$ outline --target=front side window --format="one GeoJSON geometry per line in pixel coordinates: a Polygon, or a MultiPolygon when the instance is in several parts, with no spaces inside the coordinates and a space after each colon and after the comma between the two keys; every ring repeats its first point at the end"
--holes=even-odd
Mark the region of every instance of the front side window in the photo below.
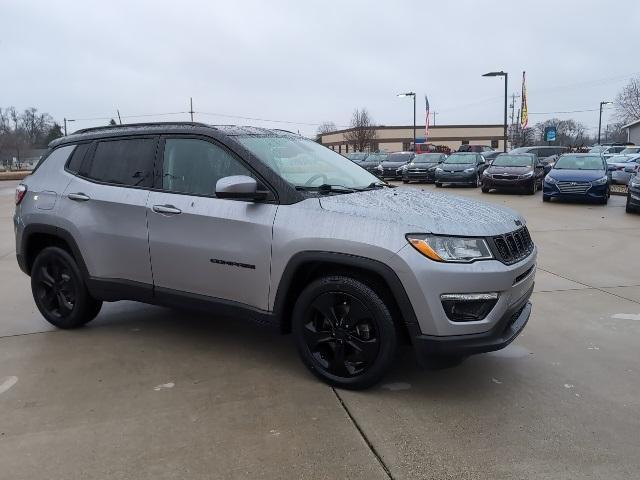
{"type": "Polygon", "coordinates": [[[299,187],[317,187],[321,185],[335,185],[350,188],[365,188],[380,181],[376,177],[346,158],[315,142],[300,137],[274,136],[239,136],[235,138],[262,162],[291,185],[299,187]]]}
{"type": "Polygon", "coordinates": [[[86,178],[107,183],[126,186],[151,187],[153,178],[153,163],[155,152],[156,138],[140,138],[136,139],[110,140],[98,142],[95,152],[93,157],[83,163],[79,173],[86,178]]]}
{"type": "Polygon", "coordinates": [[[162,188],[167,191],[188,194],[214,196],[217,181],[224,177],[236,175],[242,175],[253,176],[249,170],[236,158],[229,152],[223,148],[204,140],[184,138],[185,139],[170,138],[165,141],[162,175],[162,188]]]}

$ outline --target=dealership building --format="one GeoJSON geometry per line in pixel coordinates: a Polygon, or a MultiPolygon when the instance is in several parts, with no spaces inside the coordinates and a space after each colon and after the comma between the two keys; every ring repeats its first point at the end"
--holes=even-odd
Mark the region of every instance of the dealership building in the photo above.
{"type": "MultiPolygon", "coordinates": [[[[503,139],[504,125],[446,125],[430,126],[427,143],[446,146],[456,151],[461,145],[468,144],[488,145],[498,150],[503,150],[503,139]]],[[[369,148],[370,151],[405,151],[410,149],[413,141],[413,126],[378,126],[374,127],[376,135],[369,148]]],[[[346,136],[352,129],[344,129],[320,135],[320,143],[339,153],[346,153],[354,151],[354,145],[348,142],[346,136]]],[[[416,126],[415,134],[417,143],[425,143],[425,126],[416,126]]]]}

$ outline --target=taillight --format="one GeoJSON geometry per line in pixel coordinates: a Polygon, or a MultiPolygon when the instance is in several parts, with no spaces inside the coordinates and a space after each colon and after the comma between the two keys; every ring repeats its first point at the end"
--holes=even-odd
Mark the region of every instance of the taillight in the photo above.
{"type": "Polygon", "coordinates": [[[15,193],[15,205],[19,205],[23,199],[27,191],[27,186],[22,184],[21,184],[17,186],[15,193]]]}

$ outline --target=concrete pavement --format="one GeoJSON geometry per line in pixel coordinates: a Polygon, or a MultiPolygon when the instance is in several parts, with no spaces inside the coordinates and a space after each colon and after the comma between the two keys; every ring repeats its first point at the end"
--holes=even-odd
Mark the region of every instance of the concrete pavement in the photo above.
{"type": "Polygon", "coordinates": [[[106,304],[97,320],[77,331],[55,331],[37,314],[29,289],[29,280],[15,264],[11,224],[13,184],[0,182],[0,479],[320,478],[428,478],[511,479],[635,478],[640,470],[640,354],[640,281],[637,244],[640,239],[640,217],[624,214],[624,198],[612,197],[609,206],[543,203],[540,197],[480,193],[479,189],[451,188],[442,191],[511,206],[524,214],[540,251],[533,315],[523,335],[504,351],[472,357],[456,368],[437,371],[420,370],[406,351],[380,386],[365,392],[335,391],[311,377],[298,360],[290,339],[240,321],[230,321],[128,302],[106,304]]]}

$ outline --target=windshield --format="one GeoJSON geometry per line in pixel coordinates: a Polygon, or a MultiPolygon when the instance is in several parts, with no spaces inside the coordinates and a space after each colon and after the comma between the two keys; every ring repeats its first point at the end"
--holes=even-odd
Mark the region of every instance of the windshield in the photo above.
{"type": "Polygon", "coordinates": [[[260,160],[285,180],[294,186],[303,187],[318,187],[322,185],[331,185],[349,188],[367,188],[373,184],[380,183],[379,179],[341,155],[313,141],[298,137],[260,136],[237,136],[237,140],[260,160]]]}
{"type": "Polygon", "coordinates": [[[449,156],[443,163],[450,164],[474,164],[476,161],[476,154],[462,154],[456,153],[449,156]]]}
{"type": "Polygon", "coordinates": [[[367,153],[359,152],[353,152],[355,153],[351,153],[347,154],[347,158],[348,158],[353,161],[360,162],[364,160],[368,155],[367,153]]]}
{"type": "Polygon", "coordinates": [[[640,147],[627,147],[620,152],[620,154],[631,154],[640,153],[640,147]]]}
{"type": "Polygon", "coordinates": [[[595,146],[591,148],[588,153],[600,153],[604,151],[608,147],[604,146],[595,146]]]}
{"type": "Polygon", "coordinates": [[[514,154],[527,153],[529,153],[530,150],[529,147],[521,147],[513,149],[508,153],[514,154]]]}
{"type": "Polygon", "coordinates": [[[437,163],[441,161],[442,154],[424,153],[426,154],[420,154],[416,155],[413,161],[413,163],[437,163]]]}
{"type": "Polygon", "coordinates": [[[393,153],[388,155],[388,157],[383,161],[390,162],[395,162],[404,163],[408,162],[412,160],[413,154],[409,153],[393,153]]]}
{"type": "Polygon", "coordinates": [[[496,157],[493,161],[493,166],[523,167],[528,167],[533,165],[533,159],[528,155],[519,155],[501,154],[496,157]]]}
{"type": "Polygon", "coordinates": [[[586,155],[582,156],[574,155],[567,155],[559,158],[554,167],[554,169],[580,170],[604,170],[602,159],[600,156],[592,155],[586,155]]]}
{"type": "Polygon", "coordinates": [[[369,155],[366,160],[368,162],[375,162],[379,163],[385,161],[389,155],[385,153],[375,153],[369,155]]]}

